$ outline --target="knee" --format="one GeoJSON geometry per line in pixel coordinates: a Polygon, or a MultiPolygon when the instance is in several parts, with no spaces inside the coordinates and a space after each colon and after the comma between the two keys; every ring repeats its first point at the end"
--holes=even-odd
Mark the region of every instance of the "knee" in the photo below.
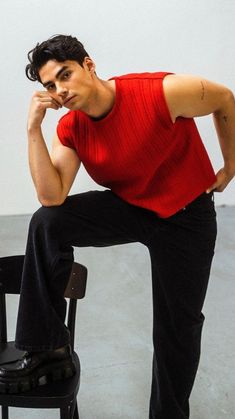
{"type": "Polygon", "coordinates": [[[61,214],[61,207],[43,207],[43,206],[37,210],[33,215],[30,222],[30,229],[34,231],[39,230],[37,229],[44,230],[48,230],[55,229],[57,230],[60,224],[61,214]]]}

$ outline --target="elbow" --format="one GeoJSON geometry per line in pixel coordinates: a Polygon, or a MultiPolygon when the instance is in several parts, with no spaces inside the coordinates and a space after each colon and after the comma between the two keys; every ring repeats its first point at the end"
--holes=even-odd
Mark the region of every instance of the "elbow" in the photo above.
{"type": "Polygon", "coordinates": [[[229,89],[227,88],[224,93],[224,102],[225,106],[234,105],[235,101],[235,98],[233,92],[229,89]]]}
{"type": "Polygon", "coordinates": [[[60,198],[54,199],[50,198],[46,198],[42,196],[38,196],[38,199],[40,203],[43,207],[51,207],[60,206],[64,203],[65,199],[60,198]]]}
{"type": "Polygon", "coordinates": [[[235,107],[235,98],[233,93],[230,89],[226,88],[225,88],[222,95],[221,94],[220,106],[214,111],[214,115],[215,117],[219,117],[223,114],[226,114],[227,111],[235,107]]]}
{"type": "Polygon", "coordinates": [[[234,105],[235,101],[234,93],[229,89],[227,87],[225,94],[225,98],[224,96],[225,103],[232,104],[234,105]]]}

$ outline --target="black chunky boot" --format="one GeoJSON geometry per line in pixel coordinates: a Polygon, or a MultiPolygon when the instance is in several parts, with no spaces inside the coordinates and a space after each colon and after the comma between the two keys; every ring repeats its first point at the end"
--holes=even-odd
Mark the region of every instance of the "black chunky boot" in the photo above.
{"type": "Polygon", "coordinates": [[[75,372],[75,366],[72,360],[72,353],[70,344],[63,347],[52,351],[34,352],[26,352],[20,360],[7,363],[0,365],[0,393],[18,393],[26,391],[51,381],[55,381],[73,376],[75,372]]]}

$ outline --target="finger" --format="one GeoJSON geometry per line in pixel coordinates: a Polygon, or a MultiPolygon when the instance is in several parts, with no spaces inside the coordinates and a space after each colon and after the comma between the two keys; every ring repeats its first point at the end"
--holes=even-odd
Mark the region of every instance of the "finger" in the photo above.
{"type": "Polygon", "coordinates": [[[52,106],[50,105],[57,107],[55,108],[60,108],[63,106],[60,103],[53,99],[49,98],[43,98],[38,102],[46,104],[49,106],[52,106]]]}
{"type": "Polygon", "coordinates": [[[229,182],[218,182],[216,183],[206,190],[206,193],[209,193],[213,191],[216,192],[223,192],[226,187],[228,183],[229,182]]]}
{"type": "Polygon", "coordinates": [[[60,107],[62,107],[62,104],[60,102],[53,98],[49,96],[45,96],[43,97],[44,96],[40,97],[40,101],[45,102],[51,102],[56,104],[60,107]]]}
{"type": "Polygon", "coordinates": [[[33,98],[38,98],[49,97],[51,96],[49,96],[47,91],[35,91],[33,95],[33,98]]]}
{"type": "Polygon", "coordinates": [[[60,107],[62,107],[62,103],[61,103],[57,100],[51,96],[49,95],[47,91],[38,91],[34,92],[33,98],[36,100],[40,99],[42,101],[51,101],[56,104],[60,107]]]}
{"type": "Polygon", "coordinates": [[[42,97],[40,98],[34,98],[35,102],[39,108],[50,108],[58,110],[58,109],[62,107],[62,105],[58,102],[50,97],[42,97]]]}
{"type": "Polygon", "coordinates": [[[212,191],[216,191],[218,185],[217,184],[216,182],[215,184],[214,184],[207,189],[206,192],[208,194],[212,192],[212,191]]]}
{"type": "Polygon", "coordinates": [[[48,104],[46,107],[47,109],[51,109],[58,110],[62,107],[57,105],[58,104],[50,103],[52,104],[48,104]]]}

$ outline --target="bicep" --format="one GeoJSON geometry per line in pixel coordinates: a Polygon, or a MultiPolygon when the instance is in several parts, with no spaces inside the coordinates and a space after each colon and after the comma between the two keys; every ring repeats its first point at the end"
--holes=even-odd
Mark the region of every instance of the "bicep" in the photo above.
{"type": "Polygon", "coordinates": [[[231,92],[224,86],[210,81],[198,76],[176,75],[167,75],[164,79],[163,83],[164,93],[171,117],[172,121],[175,122],[176,118],[180,116],[186,118],[190,118],[207,115],[215,112],[220,109],[227,97],[231,92]]]}
{"type": "Polygon", "coordinates": [[[80,161],[76,152],[74,149],[64,146],[60,141],[56,133],[52,144],[51,159],[53,164],[60,176],[63,190],[66,197],[72,185],[80,166],[80,161]]]}

